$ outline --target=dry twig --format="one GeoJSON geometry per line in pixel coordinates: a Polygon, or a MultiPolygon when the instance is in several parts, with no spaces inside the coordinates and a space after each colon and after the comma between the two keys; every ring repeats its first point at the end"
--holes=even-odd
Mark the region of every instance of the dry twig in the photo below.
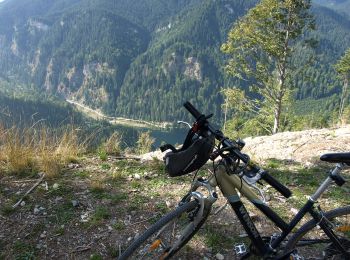
{"type": "Polygon", "coordinates": [[[45,176],[45,172],[44,174],[43,172],[39,180],[24,194],[20,200],[15,203],[12,207],[14,209],[20,205],[20,204],[26,196],[30,193],[41,183],[45,176]]]}

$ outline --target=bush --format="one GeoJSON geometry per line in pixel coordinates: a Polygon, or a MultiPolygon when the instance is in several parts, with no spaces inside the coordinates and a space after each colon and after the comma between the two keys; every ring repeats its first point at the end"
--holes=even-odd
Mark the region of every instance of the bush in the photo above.
{"type": "Polygon", "coordinates": [[[150,135],[150,131],[146,131],[148,132],[142,132],[139,136],[137,143],[137,150],[139,154],[142,154],[150,152],[153,144],[155,141],[155,139],[150,135]]]}

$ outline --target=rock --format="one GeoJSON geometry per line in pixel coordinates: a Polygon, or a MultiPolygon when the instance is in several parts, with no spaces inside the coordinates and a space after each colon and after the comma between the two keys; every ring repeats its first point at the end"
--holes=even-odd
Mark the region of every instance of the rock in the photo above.
{"type": "Polygon", "coordinates": [[[52,187],[54,189],[58,189],[59,188],[59,184],[58,183],[54,183],[52,187]]]}
{"type": "Polygon", "coordinates": [[[298,213],[298,210],[294,208],[292,208],[290,209],[291,213],[296,214],[298,213]]]}
{"type": "Polygon", "coordinates": [[[172,206],[172,203],[169,201],[165,201],[166,206],[169,208],[173,207],[172,206]]]}
{"type": "Polygon", "coordinates": [[[84,222],[88,222],[90,217],[90,216],[89,212],[87,212],[83,213],[80,217],[81,217],[81,220],[79,221],[84,222]]]}
{"type": "Polygon", "coordinates": [[[39,208],[35,207],[34,210],[34,214],[36,215],[40,213],[40,212],[39,208]]]}
{"type": "Polygon", "coordinates": [[[61,196],[55,198],[55,203],[57,203],[63,200],[63,197],[59,197],[61,196]]]}
{"type": "Polygon", "coordinates": [[[78,207],[80,205],[79,201],[75,200],[70,201],[72,202],[72,206],[74,207],[78,207]]]}
{"type": "Polygon", "coordinates": [[[220,260],[224,260],[224,256],[222,254],[218,253],[215,255],[215,256],[216,259],[220,260]]]}
{"type": "Polygon", "coordinates": [[[134,174],[134,178],[137,180],[140,180],[141,178],[142,177],[138,174],[134,174]]]}
{"type": "Polygon", "coordinates": [[[76,169],[81,167],[81,165],[80,164],[70,163],[69,165],[68,163],[68,168],[71,169],[76,169]]]}

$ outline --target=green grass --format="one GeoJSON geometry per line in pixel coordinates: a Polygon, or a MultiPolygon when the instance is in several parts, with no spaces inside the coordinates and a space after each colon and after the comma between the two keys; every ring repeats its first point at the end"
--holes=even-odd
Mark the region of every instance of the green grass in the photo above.
{"type": "Polygon", "coordinates": [[[35,247],[29,244],[22,241],[16,241],[13,246],[13,250],[15,253],[15,259],[22,260],[33,260],[37,258],[35,258],[36,250],[35,252],[35,247]]]}
{"type": "Polygon", "coordinates": [[[106,207],[100,206],[96,208],[95,211],[91,217],[89,224],[93,226],[100,224],[103,220],[109,219],[111,217],[111,213],[110,213],[108,208],[106,207]]]}
{"type": "Polygon", "coordinates": [[[157,210],[163,213],[164,215],[168,210],[168,208],[165,202],[163,201],[160,202],[155,205],[157,210]]]}
{"type": "Polygon", "coordinates": [[[117,194],[110,194],[111,203],[116,204],[123,202],[128,200],[129,197],[127,193],[121,193],[117,194]]]}
{"type": "Polygon", "coordinates": [[[98,149],[98,154],[99,158],[103,161],[106,161],[108,159],[108,155],[106,151],[102,149],[100,149],[99,151],[98,149]]]}
{"type": "Polygon", "coordinates": [[[103,257],[101,255],[97,254],[92,254],[89,259],[92,260],[103,260],[103,257]]]}
{"type": "Polygon", "coordinates": [[[65,232],[65,228],[64,225],[62,225],[58,227],[54,230],[54,234],[58,236],[62,236],[65,232]]]}
{"type": "Polygon", "coordinates": [[[204,241],[207,247],[212,249],[215,252],[219,252],[224,248],[232,247],[235,243],[235,242],[234,238],[230,237],[223,233],[221,233],[226,231],[218,228],[215,228],[212,226],[207,225],[205,228],[204,239],[204,241]]]}
{"type": "Polygon", "coordinates": [[[140,209],[143,208],[144,204],[149,200],[149,198],[138,194],[135,194],[131,199],[130,203],[131,205],[140,209]]]}
{"type": "Polygon", "coordinates": [[[0,210],[2,215],[7,216],[11,215],[14,211],[15,212],[16,209],[14,209],[13,210],[12,205],[8,204],[6,204],[2,206],[0,210]]]}
{"type": "Polygon", "coordinates": [[[106,163],[102,163],[104,164],[101,164],[101,168],[104,170],[108,170],[112,168],[111,167],[110,164],[106,163]]]}
{"type": "Polygon", "coordinates": [[[71,202],[65,202],[65,203],[57,205],[54,208],[54,214],[50,219],[53,223],[60,224],[65,224],[70,222],[75,216],[75,209],[72,204],[71,202]]]}
{"type": "Polygon", "coordinates": [[[68,199],[73,197],[73,191],[72,187],[67,186],[67,184],[63,182],[59,182],[58,185],[59,185],[58,188],[55,189],[51,186],[53,186],[53,182],[49,187],[49,191],[47,191],[47,194],[53,197],[57,197],[59,196],[64,197],[68,199]]]}
{"type": "Polygon", "coordinates": [[[111,226],[116,230],[121,231],[119,230],[124,230],[126,228],[125,224],[121,221],[117,221],[116,223],[111,226]]]}
{"type": "Polygon", "coordinates": [[[90,173],[86,171],[77,171],[72,174],[74,177],[82,178],[80,179],[85,179],[89,177],[90,175],[90,173]]]}

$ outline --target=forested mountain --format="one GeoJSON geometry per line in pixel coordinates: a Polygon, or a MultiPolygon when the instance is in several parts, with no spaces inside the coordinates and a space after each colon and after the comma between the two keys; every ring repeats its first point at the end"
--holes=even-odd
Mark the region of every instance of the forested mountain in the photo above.
{"type": "MultiPolygon", "coordinates": [[[[186,100],[191,100],[204,110],[215,114],[220,119],[222,99],[220,89],[225,86],[232,86],[236,84],[232,78],[226,78],[223,68],[226,58],[220,51],[221,44],[226,40],[228,31],[236,20],[255,4],[257,0],[89,0],[6,0],[0,4],[0,80],[11,82],[15,86],[19,84],[28,86],[63,98],[75,100],[114,116],[161,121],[167,121],[187,117],[187,113],[178,107],[186,100]]],[[[336,10],[346,11],[350,1],[333,1],[334,5],[329,5],[329,1],[317,0],[313,9],[317,22],[318,30],[313,34],[319,41],[315,61],[312,67],[299,73],[295,80],[296,96],[300,101],[309,98],[315,99],[335,97],[341,90],[333,65],[350,45],[350,18],[336,10]]],[[[300,57],[305,57],[305,51],[301,46],[300,57]]]]}
{"type": "Polygon", "coordinates": [[[348,15],[350,16],[350,0],[314,0],[315,3],[337,11],[343,14],[348,15]]]}

